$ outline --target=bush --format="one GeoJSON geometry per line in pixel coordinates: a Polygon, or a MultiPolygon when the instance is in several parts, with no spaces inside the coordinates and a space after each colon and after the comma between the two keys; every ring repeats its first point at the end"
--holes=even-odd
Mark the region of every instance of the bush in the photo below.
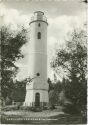
{"type": "Polygon", "coordinates": [[[48,106],[44,106],[43,109],[44,110],[48,110],[48,106]]]}
{"type": "Polygon", "coordinates": [[[33,107],[29,110],[36,112],[41,112],[42,110],[42,108],[40,107],[33,107]]]}
{"type": "Polygon", "coordinates": [[[51,105],[50,108],[52,110],[56,109],[55,105],[51,105]]]}
{"type": "Polygon", "coordinates": [[[74,105],[72,104],[65,104],[63,108],[63,111],[68,114],[72,114],[70,115],[75,114],[80,114],[80,112],[78,108],[74,105]]]}
{"type": "Polygon", "coordinates": [[[36,112],[41,112],[42,110],[42,108],[40,107],[34,107],[24,106],[20,106],[20,110],[25,110],[30,111],[28,110],[36,112]]]}
{"type": "Polygon", "coordinates": [[[23,110],[30,110],[32,108],[28,106],[20,106],[20,109],[23,110]]]}
{"type": "Polygon", "coordinates": [[[8,105],[10,106],[6,106],[2,108],[3,111],[7,111],[16,110],[18,109],[18,106],[16,105],[8,105]]]}

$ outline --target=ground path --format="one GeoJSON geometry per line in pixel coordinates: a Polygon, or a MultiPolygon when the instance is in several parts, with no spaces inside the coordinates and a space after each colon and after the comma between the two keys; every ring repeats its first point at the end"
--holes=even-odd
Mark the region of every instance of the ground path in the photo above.
{"type": "Polygon", "coordinates": [[[22,111],[24,110],[20,111],[7,111],[3,113],[6,115],[14,116],[12,115],[16,116],[15,115],[27,117],[46,117],[55,116],[60,114],[64,114],[64,112],[52,111],[48,110],[40,112],[26,111],[22,111]]]}

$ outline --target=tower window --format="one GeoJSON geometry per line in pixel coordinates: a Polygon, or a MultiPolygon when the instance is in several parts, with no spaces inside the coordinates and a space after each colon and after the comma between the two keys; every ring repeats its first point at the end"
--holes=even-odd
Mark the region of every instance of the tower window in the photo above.
{"type": "Polygon", "coordinates": [[[40,27],[40,23],[39,22],[38,27],[40,27]]]}
{"type": "Polygon", "coordinates": [[[38,39],[41,39],[41,33],[39,31],[37,35],[38,39]]]}

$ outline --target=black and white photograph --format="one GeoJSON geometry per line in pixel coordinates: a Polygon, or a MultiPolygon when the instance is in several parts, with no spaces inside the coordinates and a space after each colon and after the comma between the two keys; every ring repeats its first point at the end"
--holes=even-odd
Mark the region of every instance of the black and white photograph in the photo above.
{"type": "Polygon", "coordinates": [[[87,81],[88,77],[87,70],[87,40],[88,36],[87,27],[87,18],[88,0],[0,0],[0,72],[0,119],[0,123],[5,125],[6,124],[24,124],[31,124],[43,125],[41,124],[52,125],[56,124],[59,125],[72,125],[70,124],[79,125],[87,125],[87,81]]]}

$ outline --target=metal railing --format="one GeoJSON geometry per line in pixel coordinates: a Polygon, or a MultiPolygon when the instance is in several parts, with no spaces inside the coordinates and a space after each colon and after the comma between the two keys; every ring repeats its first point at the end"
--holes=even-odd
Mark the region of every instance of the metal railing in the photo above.
{"type": "Polygon", "coordinates": [[[44,16],[41,17],[33,16],[31,17],[31,21],[40,20],[47,22],[47,18],[44,16]]]}

